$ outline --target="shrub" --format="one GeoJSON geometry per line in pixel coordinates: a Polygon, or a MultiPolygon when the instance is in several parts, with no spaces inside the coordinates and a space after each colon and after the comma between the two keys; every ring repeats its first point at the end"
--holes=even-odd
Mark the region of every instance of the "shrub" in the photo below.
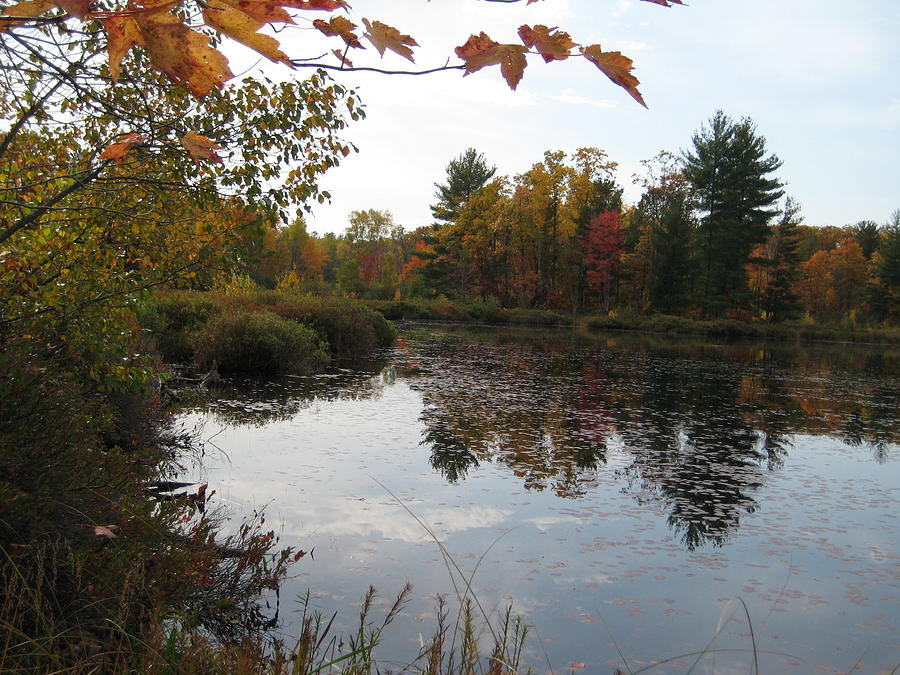
{"type": "Polygon", "coordinates": [[[268,293],[261,296],[259,300],[266,303],[272,311],[283,317],[309,325],[327,342],[333,355],[339,358],[357,359],[370,356],[378,347],[390,345],[395,336],[394,330],[381,314],[359,302],[338,298],[320,298],[288,294],[268,293]]]}
{"type": "Polygon", "coordinates": [[[327,346],[323,345],[315,331],[309,327],[267,311],[234,310],[211,320],[190,337],[195,351],[195,361],[199,364],[208,364],[216,360],[221,371],[265,374],[284,373],[306,373],[320,371],[328,362],[327,346]]]}
{"type": "Polygon", "coordinates": [[[193,356],[193,346],[190,339],[190,334],[206,323],[211,318],[221,313],[221,307],[215,300],[215,295],[190,291],[175,291],[158,294],[152,303],[152,312],[148,311],[141,319],[142,324],[150,329],[156,340],[160,353],[165,360],[183,362],[190,361],[193,356]]]}

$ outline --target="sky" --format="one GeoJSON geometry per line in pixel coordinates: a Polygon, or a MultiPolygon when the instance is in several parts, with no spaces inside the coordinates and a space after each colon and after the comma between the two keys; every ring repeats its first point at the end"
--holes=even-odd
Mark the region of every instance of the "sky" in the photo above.
{"type": "MultiPolygon", "coordinates": [[[[498,175],[515,176],[541,160],[545,151],[598,147],[618,164],[618,180],[631,204],[641,195],[633,180],[643,161],[663,150],[679,153],[690,148],[691,136],[718,108],[734,118],[751,117],[769,149],[784,162],[778,173],[787,193],[800,203],[806,224],[844,226],[864,219],[884,223],[900,203],[900,0],[691,0],[688,6],[667,8],[636,0],[544,0],[528,5],[466,0],[351,0],[350,21],[362,25],[362,17],[383,21],[416,38],[415,65],[388,51],[381,59],[373,49],[352,51],[353,64],[403,70],[459,63],[452,49],[482,29],[497,42],[518,42],[517,29],[521,24],[559,26],[581,45],[600,43],[604,51],[619,50],[633,59],[647,110],[582,57],[548,64],[533,56],[515,93],[508,88],[496,66],[462,77],[460,70],[421,76],[390,76],[359,72],[337,73],[338,82],[356,89],[366,107],[367,119],[350,125],[345,137],[360,149],[323,177],[320,184],[333,195],[330,203],[315,206],[307,218],[310,231],[342,233],[352,210],[386,210],[407,229],[430,224],[436,183],[445,180],[447,163],[473,146],[497,167],[498,175]]],[[[304,12],[299,26],[278,33],[283,49],[292,57],[314,56],[338,45],[321,41],[307,23],[322,13],[304,12]]]]}

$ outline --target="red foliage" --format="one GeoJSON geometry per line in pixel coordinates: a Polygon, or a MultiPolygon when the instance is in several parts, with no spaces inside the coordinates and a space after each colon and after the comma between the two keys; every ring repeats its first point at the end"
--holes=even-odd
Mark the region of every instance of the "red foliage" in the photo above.
{"type": "Polygon", "coordinates": [[[607,297],[613,277],[621,262],[624,242],[620,213],[616,211],[606,211],[594,217],[589,225],[586,238],[585,255],[585,265],[588,288],[593,292],[602,293],[607,297]]]}

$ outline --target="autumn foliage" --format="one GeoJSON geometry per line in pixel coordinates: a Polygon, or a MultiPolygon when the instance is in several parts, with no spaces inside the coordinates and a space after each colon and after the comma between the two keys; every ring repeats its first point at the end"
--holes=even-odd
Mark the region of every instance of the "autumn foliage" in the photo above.
{"type": "MultiPolygon", "coordinates": [[[[0,17],[0,31],[12,31],[75,19],[87,24],[99,20],[105,34],[109,74],[113,81],[121,78],[135,48],[144,52],[153,68],[201,99],[234,77],[227,58],[217,46],[218,40],[227,37],[288,68],[311,67],[351,70],[356,68],[347,56],[350,50],[366,50],[363,40],[382,57],[389,51],[413,63],[416,38],[375,18],[361,17],[361,25],[348,18],[351,8],[344,0],[217,0],[213,3],[172,0],[130,0],[115,9],[101,9],[90,0],[21,0],[4,8],[0,17]],[[338,64],[286,53],[276,38],[262,31],[265,27],[292,24],[309,22],[316,31],[335,41],[337,47],[330,52],[338,64]],[[305,16],[309,11],[320,15],[311,19],[305,16]]],[[[639,104],[644,105],[631,59],[617,51],[606,51],[598,44],[582,45],[574,41],[570,34],[556,27],[523,24],[518,29],[519,43],[499,43],[482,31],[474,33],[453,50],[461,65],[448,64],[426,71],[462,69],[465,76],[488,66],[499,66],[501,74],[513,90],[522,79],[530,55],[537,55],[547,63],[580,56],[595,66],[614,83],[624,88],[639,104]]],[[[215,159],[214,146],[196,132],[187,142],[200,151],[191,153],[195,158],[215,159]]],[[[140,141],[133,136],[116,142],[106,154],[118,161],[140,141]]],[[[684,4],[679,0],[644,0],[659,5],[684,4]]],[[[366,66],[368,70],[390,71],[366,66]]],[[[528,5],[540,0],[526,0],[528,5]]]]}

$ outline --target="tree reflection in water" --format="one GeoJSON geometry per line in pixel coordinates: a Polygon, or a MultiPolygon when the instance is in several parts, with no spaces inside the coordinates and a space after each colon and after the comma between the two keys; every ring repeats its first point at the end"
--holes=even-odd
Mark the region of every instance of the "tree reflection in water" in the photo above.
{"type": "MultiPolygon", "coordinates": [[[[574,339],[570,334],[504,331],[456,331],[435,335],[424,330],[407,337],[406,355],[414,354],[418,368],[408,383],[424,397],[422,445],[429,448],[431,465],[453,483],[484,462],[505,466],[531,490],[551,489],[559,497],[578,498],[596,486],[612,446],[627,454],[629,461],[617,471],[636,501],[657,503],[667,510],[668,523],[687,549],[722,545],[739,526],[742,515],[758,509],[755,496],[768,474],[782,468],[794,434],[834,435],[851,445],[871,444],[876,460],[885,455],[877,450],[896,440],[896,385],[888,379],[872,391],[840,387],[840,379],[853,377],[854,368],[872,368],[865,350],[848,356],[846,351],[789,348],[777,351],[757,345],[718,346],[615,338],[603,344],[574,339]]],[[[884,368],[887,355],[879,353],[877,367],[884,368]]]]}

